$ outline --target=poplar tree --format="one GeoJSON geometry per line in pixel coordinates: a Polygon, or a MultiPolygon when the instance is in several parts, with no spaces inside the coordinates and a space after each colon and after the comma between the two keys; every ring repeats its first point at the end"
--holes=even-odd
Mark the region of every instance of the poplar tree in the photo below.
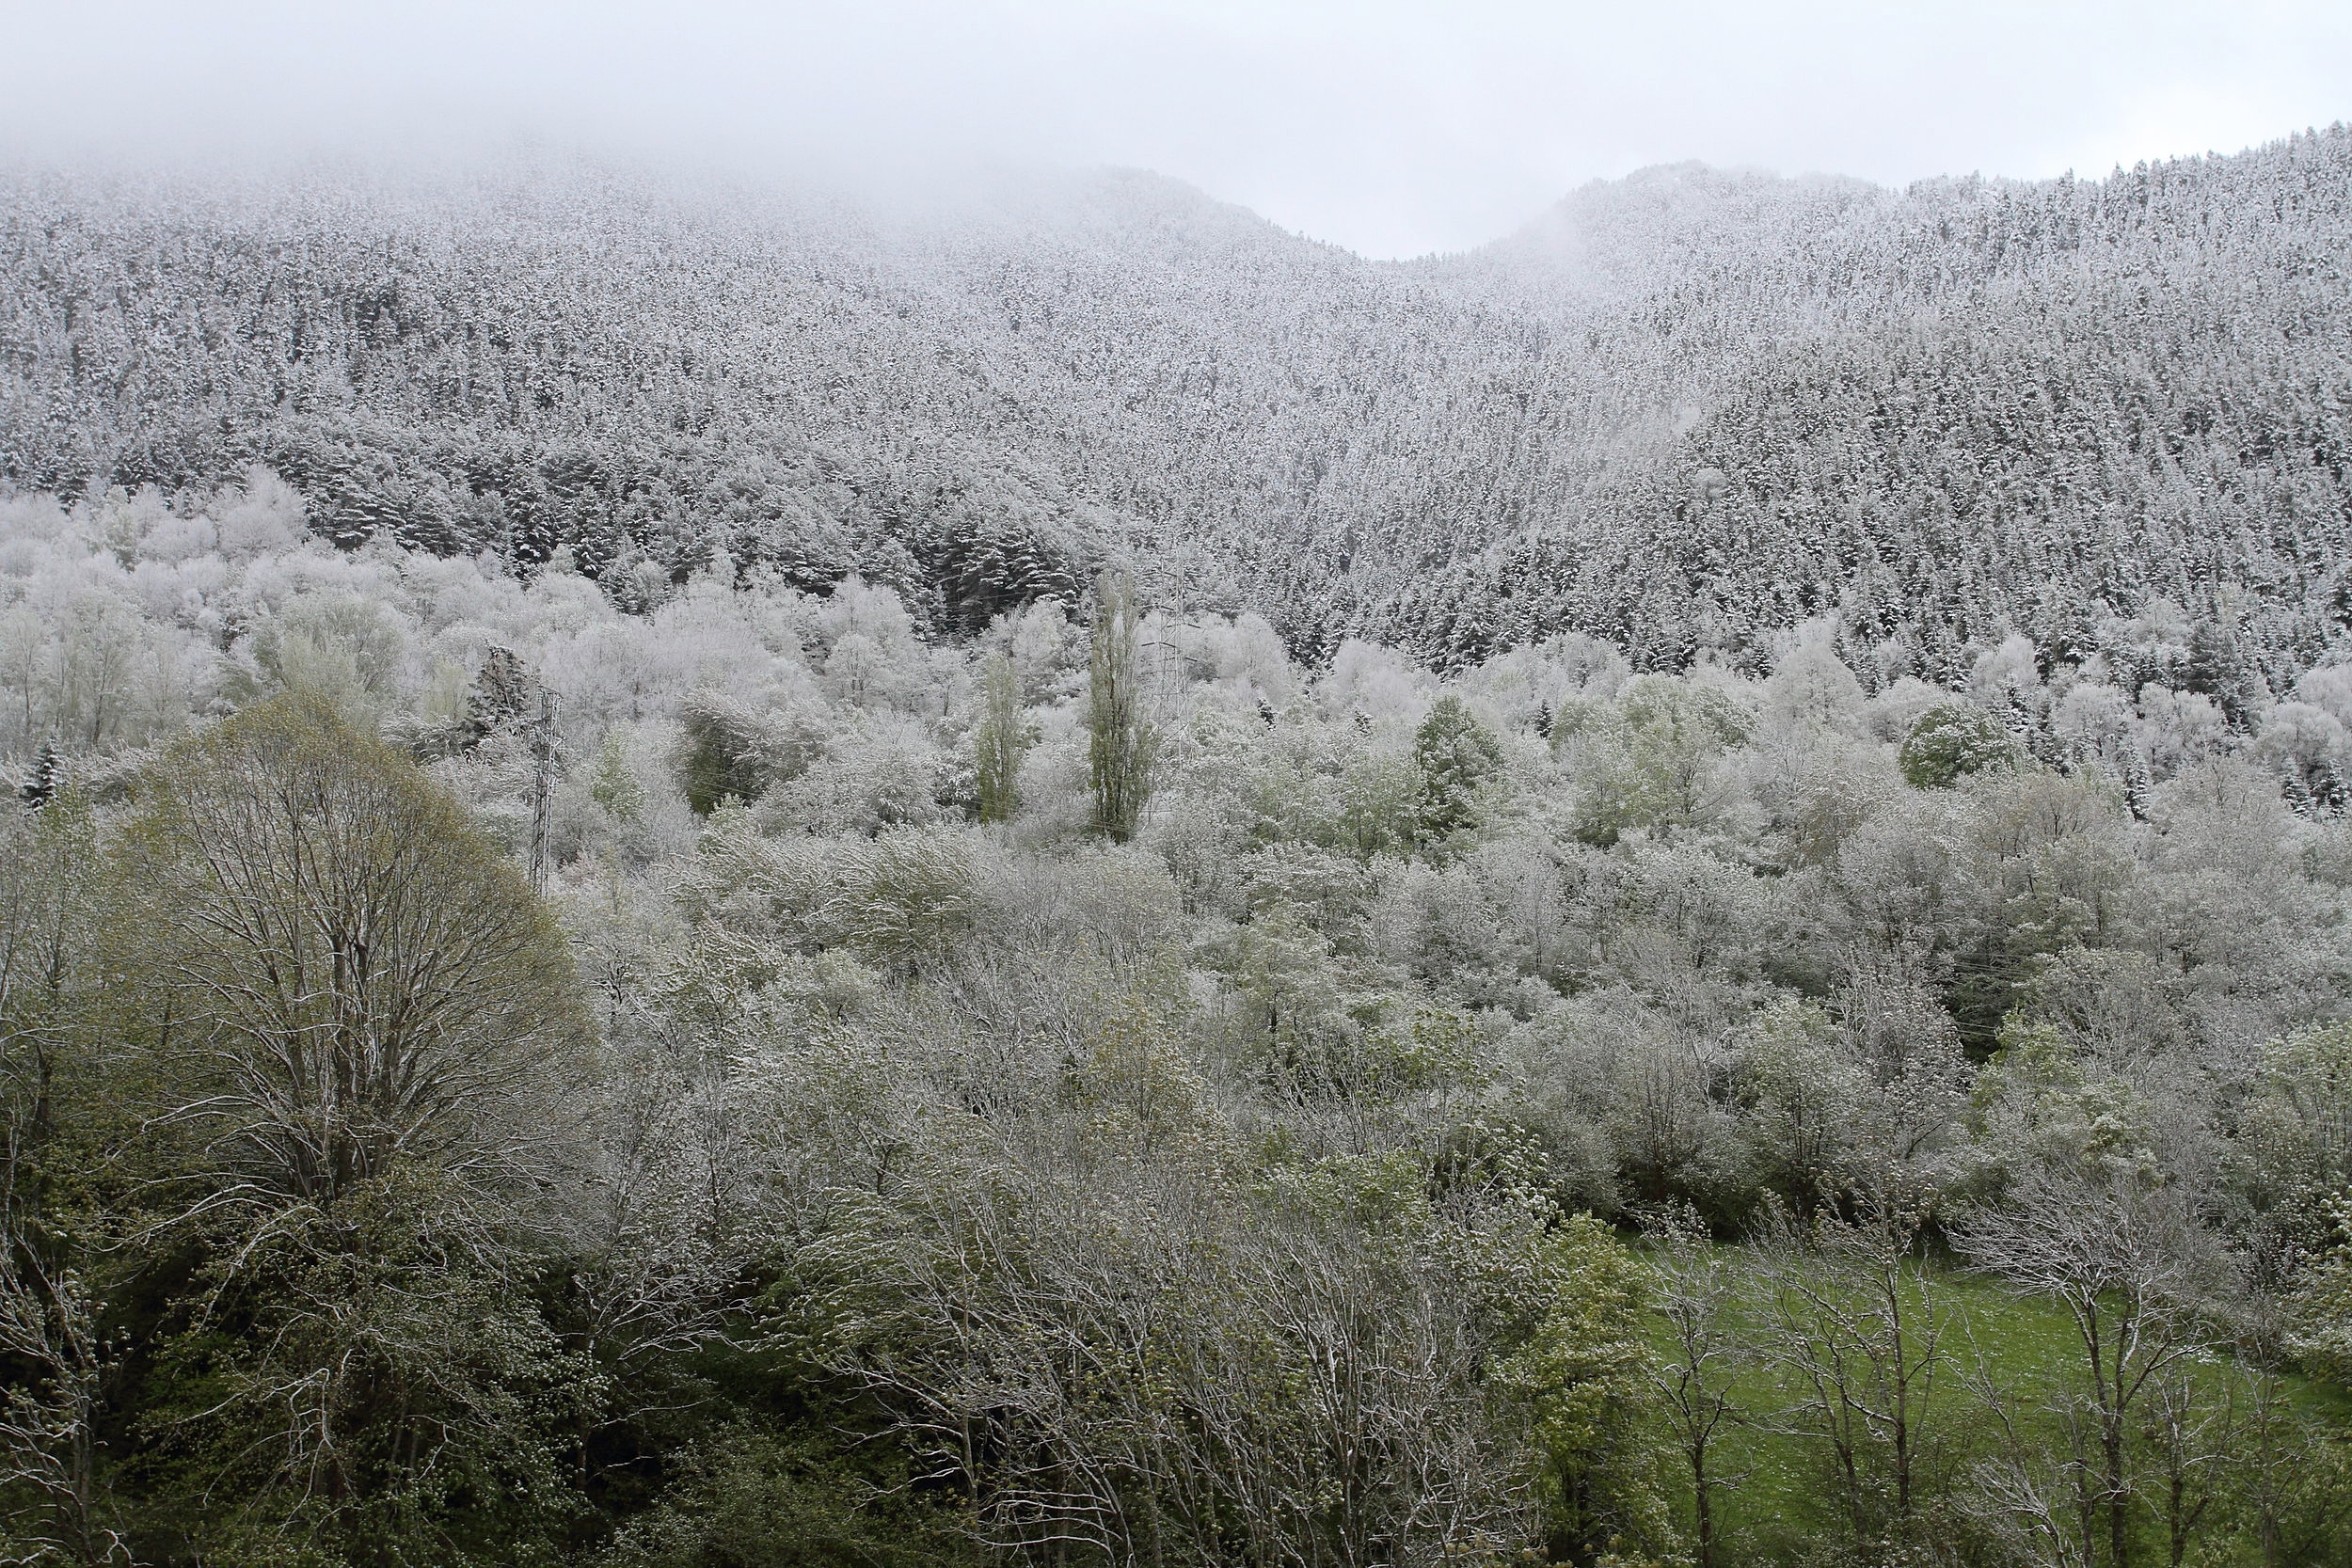
{"type": "Polygon", "coordinates": [[[1020,805],[1018,775],[1029,738],[1024,721],[1018,680],[1010,657],[1001,654],[989,660],[984,674],[984,711],[975,737],[977,786],[979,819],[986,824],[1009,820],[1020,805]]]}
{"type": "Polygon", "coordinates": [[[1104,576],[1099,586],[1097,611],[1090,643],[1089,729],[1089,773],[1095,799],[1095,827],[1114,842],[1126,843],[1138,828],[1149,798],[1157,746],[1157,734],[1144,713],[1139,651],[1140,615],[1135,603],[1132,578],[1104,576]]]}

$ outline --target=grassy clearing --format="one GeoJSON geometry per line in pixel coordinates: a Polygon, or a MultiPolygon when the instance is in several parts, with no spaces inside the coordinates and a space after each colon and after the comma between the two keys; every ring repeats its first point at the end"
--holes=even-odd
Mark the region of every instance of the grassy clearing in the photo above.
{"type": "MultiPolygon", "coordinates": [[[[1946,1267],[1923,1264],[1915,1274],[1915,1312],[1931,1306],[1939,1320],[1942,1359],[1914,1413],[1924,1495],[1949,1495],[1973,1465],[2004,1448],[2003,1428],[1978,1390],[1986,1382],[2002,1390],[2026,1442],[2057,1444],[2062,1433],[2052,1407],[2079,1386],[2087,1358],[2072,1317],[2059,1306],[1946,1267]]],[[[1806,1542],[1836,1532],[1839,1485],[1828,1445],[1799,1411],[1810,1389],[1792,1372],[1756,1357],[1741,1367],[1730,1383],[1739,1418],[1718,1433],[1710,1457],[1710,1471],[1735,1482],[1716,1495],[1723,1563],[1797,1556],[1806,1542]]],[[[2335,1427],[2352,1442],[2352,1402],[2342,1390],[2290,1374],[2281,1380],[2284,1395],[2296,1411],[2335,1427]]],[[[1737,1339],[1749,1346],[1769,1342],[1772,1318],[1759,1287],[1732,1311],[1737,1339]]],[[[2244,1373],[2225,1360],[2202,1362],[2197,1372],[2212,1398],[2244,1373]]],[[[1654,1338],[1661,1354],[1675,1354],[1670,1332],[1661,1320],[1654,1338]]],[[[1676,1471],[1686,1524],[1691,1511],[1687,1472],[1676,1471]]]]}

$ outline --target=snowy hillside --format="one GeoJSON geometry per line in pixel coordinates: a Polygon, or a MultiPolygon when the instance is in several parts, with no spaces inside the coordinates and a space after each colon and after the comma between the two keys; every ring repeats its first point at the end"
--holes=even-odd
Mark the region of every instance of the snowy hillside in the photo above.
{"type": "Polygon", "coordinates": [[[717,182],[566,166],[428,183],[347,174],[197,186],[15,174],[0,189],[0,480],[23,490],[208,486],[263,461],[299,488],[320,531],[504,556],[525,569],[564,546],[620,599],[723,548],[816,588],[852,569],[898,585],[940,629],[968,629],[1038,594],[1070,594],[1101,558],[1162,558],[1160,597],[1263,610],[1311,657],[1359,632],[1454,665],[1561,628],[1609,637],[1645,666],[1677,667],[1709,647],[1756,666],[1770,629],[1842,609],[1842,652],[1869,679],[1952,680],[2013,628],[2047,660],[2089,656],[2180,678],[2196,637],[2216,682],[2288,679],[2340,635],[2351,551],[2352,134],[2339,129],[2231,158],[2168,163],[2095,182],[1925,183],[1907,191],[1677,166],[1586,188],[1521,233],[1470,255],[1386,265],[1302,239],[1158,177],[1122,172],[1008,185],[921,217],[717,182]]]}

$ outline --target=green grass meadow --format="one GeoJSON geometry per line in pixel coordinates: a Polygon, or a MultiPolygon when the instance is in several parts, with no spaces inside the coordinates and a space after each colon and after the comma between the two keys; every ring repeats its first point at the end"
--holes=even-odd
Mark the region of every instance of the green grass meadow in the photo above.
{"type": "MultiPolygon", "coordinates": [[[[1951,1505],[1974,1467],[2016,1447],[2056,1454],[2065,1449],[2065,1425],[2058,1410],[2087,1376],[2087,1358],[2073,1319],[2063,1307],[1935,1263],[1915,1270],[1914,1310],[1932,1302],[1940,1325],[1940,1362],[1914,1412],[1922,1517],[1947,1537],[1989,1528],[1951,1505]],[[1979,1390],[1987,1383],[1999,1389],[2015,1428],[2014,1439],[1979,1390]]],[[[1847,1538],[1840,1483],[1830,1445],[1800,1407],[1812,1389],[1800,1374],[1756,1354],[1740,1365],[1729,1382],[1736,1416],[1716,1431],[1708,1465],[1720,1483],[1715,1495],[1719,1566],[1762,1560],[1804,1560],[1816,1545],[1847,1538]]],[[[2344,1390],[2288,1373],[2279,1377],[2275,1395],[2288,1411],[2326,1431],[2330,1449],[2352,1450],[2352,1401],[2344,1390]]],[[[2217,1563],[2262,1560],[2250,1542],[2234,1539],[2237,1517],[2227,1499],[2216,1500],[2191,1560],[2217,1563]]],[[[2232,1398],[2246,1411],[2249,1387],[2246,1370],[2217,1354],[2192,1363],[2202,1402],[2232,1398]]],[[[1732,1338],[1749,1348],[1770,1342],[1773,1316],[1757,1290],[1745,1294],[1731,1310],[1732,1338]]],[[[2142,1510],[2140,1560],[2161,1562],[2167,1558],[2160,1520],[2152,1507],[2142,1510]]],[[[1686,1529],[1692,1518],[1691,1482],[1677,1452],[1673,1492],[1686,1529]]],[[[1933,1561],[1940,1554],[1915,1548],[1888,1552],[1889,1562],[1933,1561]]],[[[1678,1354],[1663,1319],[1655,1327],[1655,1347],[1662,1357],[1678,1354]]]]}

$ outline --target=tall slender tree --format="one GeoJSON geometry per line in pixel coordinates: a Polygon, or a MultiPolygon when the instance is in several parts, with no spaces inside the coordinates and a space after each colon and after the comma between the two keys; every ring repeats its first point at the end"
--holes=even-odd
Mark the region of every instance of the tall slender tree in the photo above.
{"type": "Polygon", "coordinates": [[[1098,588],[1096,615],[1090,642],[1089,732],[1089,772],[1095,801],[1095,828],[1115,842],[1128,842],[1139,826],[1150,796],[1158,736],[1145,711],[1140,656],[1140,612],[1136,604],[1132,576],[1104,574],[1098,588]]]}
{"type": "Polygon", "coordinates": [[[984,675],[984,711],[975,737],[977,811],[982,823],[1008,821],[1019,806],[1018,774],[1028,744],[1016,673],[1009,657],[999,653],[988,662],[984,675]]]}

